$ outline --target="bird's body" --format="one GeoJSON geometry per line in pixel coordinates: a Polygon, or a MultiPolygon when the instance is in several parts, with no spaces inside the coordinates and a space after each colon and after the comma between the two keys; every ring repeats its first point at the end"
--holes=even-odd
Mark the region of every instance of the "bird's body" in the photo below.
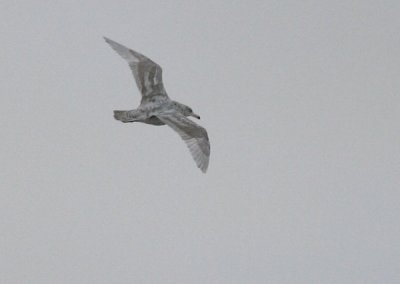
{"type": "Polygon", "coordinates": [[[200,119],[200,116],[194,113],[190,107],[170,99],[165,91],[162,80],[162,70],[160,66],[148,58],[143,55],[105,37],[105,39],[117,53],[127,61],[130,66],[139,90],[141,91],[142,97],[141,103],[137,109],[129,110],[114,110],[114,118],[125,123],[130,122],[140,122],[153,125],[168,125],[177,132],[186,143],[198,167],[204,172],[207,170],[209,161],[210,151],[210,146],[207,131],[186,117],[191,116],[200,119]]]}
{"type": "Polygon", "coordinates": [[[140,105],[137,109],[125,111],[120,111],[118,110],[114,111],[114,118],[123,122],[140,122],[153,125],[164,125],[166,124],[156,117],[161,113],[176,112],[184,114],[185,116],[189,116],[191,114],[185,114],[185,110],[186,106],[174,101],[167,99],[168,100],[149,102],[140,105]]]}

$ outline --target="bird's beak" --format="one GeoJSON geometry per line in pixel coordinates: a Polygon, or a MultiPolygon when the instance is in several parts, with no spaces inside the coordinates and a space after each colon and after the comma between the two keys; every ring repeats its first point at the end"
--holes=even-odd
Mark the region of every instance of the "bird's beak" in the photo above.
{"type": "Polygon", "coordinates": [[[190,114],[190,116],[192,116],[198,119],[200,119],[200,116],[194,113],[190,114]]]}

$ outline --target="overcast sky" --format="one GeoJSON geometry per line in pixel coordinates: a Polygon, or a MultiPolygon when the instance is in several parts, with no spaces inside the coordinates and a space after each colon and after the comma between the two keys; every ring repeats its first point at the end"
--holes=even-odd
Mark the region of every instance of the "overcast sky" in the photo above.
{"type": "Polygon", "coordinates": [[[395,1],[22,1],[2,0],[0,6],[0,106],[0,283],[400,283],[400,124],[400,3],[395,1]],[[102,36],[106,36],[146,55],[163,67],[164,84],[170,97],[192,107],[202,118],[199,123],[208,130],[211,143],[210,166],[205,176],[195,165],[186,146],[170,128],[138,124],[124,124],[113,119],[112,110],[137,108],[141,97],[127,65],[104,41],[102,36]]]}

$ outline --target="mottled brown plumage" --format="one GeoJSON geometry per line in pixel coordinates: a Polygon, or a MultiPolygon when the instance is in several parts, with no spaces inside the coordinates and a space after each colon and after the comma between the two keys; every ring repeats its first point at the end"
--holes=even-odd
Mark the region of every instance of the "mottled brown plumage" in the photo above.
{"type": "Polygon", "coordinates": [[[177,132],[187,145],[198,167],[205,173],[208,167],[210,152],[210,145],[208,135],[206,130],[186,117],[191,116],[200,119],[200,116],[194,113],[190,107],[170,99],[165,90],[162,79],[162,70],[160,66],[145,56],[105,37],[106,42],[122,57],[127,61],[131,69],[138,88],[142,96],[141,102],[138,108],[133,110],[114,110],[114,118],[123,122],[140,122],[153,125],[167,125],[177,132]]]}

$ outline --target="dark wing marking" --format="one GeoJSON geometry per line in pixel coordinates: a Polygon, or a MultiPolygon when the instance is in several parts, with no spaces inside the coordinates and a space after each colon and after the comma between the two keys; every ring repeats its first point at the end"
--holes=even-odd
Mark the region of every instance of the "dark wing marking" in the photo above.
{"type": "Polygon", "coordinates": [[[204,173],[206,172],[208,167],[210,154],[210,145],[208,135],[205,129],[192,121],[181,114],[176,112],[170,112],[166,113],[157,115],[158,118],[177,132],[181,137],[187,145],[191,153],[191,154],[197,165],[204,173]]]}
{"type": "Polygon", "coordinates": [[[164,88],[162,78],[162,71],[161,67],[150,59],[143,55],[120,44],[105,37],[104,36],[105,41],[123,58],[127,61],[131,69],[135,79],[137,85],[142,95],[142,103],[145,101],[152,99],[150,98],[163,99],[168,98],[167,94],[164,88]]]}

